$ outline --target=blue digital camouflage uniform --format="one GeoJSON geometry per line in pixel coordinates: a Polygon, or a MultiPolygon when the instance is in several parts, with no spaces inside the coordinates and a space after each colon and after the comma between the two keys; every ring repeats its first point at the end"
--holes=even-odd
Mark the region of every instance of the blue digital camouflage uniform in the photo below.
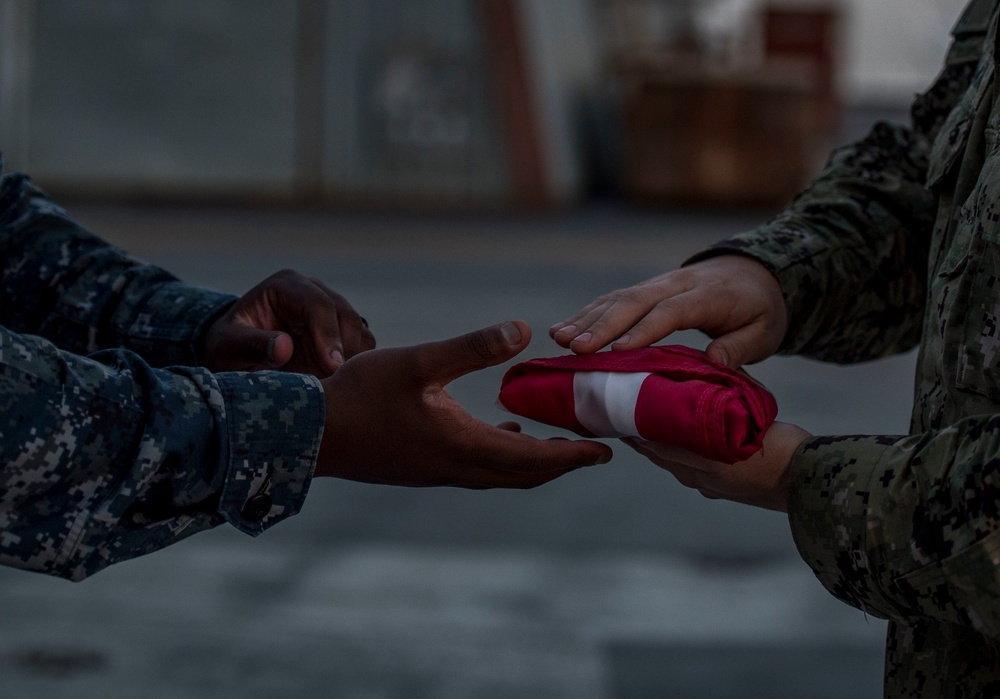
{"type": "Polygon", "coordinates": [[[0,181],[0,563],[79,580],[115,562],[150,552],[225,521],[254,536],[300,509],[311,479],[326,414],[321,385],[313,377],[275,372],[213,374],[197,366],[196,346],[208,322],[233,301],[233,297],[182,283],[161,269],[134,259],[87,232],[22,175],[11,174],[0,181]]]}
{"type": "Polygon", "coordinates": [[[968,699],[1000,696],[1000,142],[1000,92],[996,78],[997,0],[976,0],[967,6],[953,32],[954,41],[937,82],[914,102],[910,127],[879,123],[863,141],[835,152],[823,174],[781,214],[759,229],[731,238],[700,257],[730,250],[758,258],[776,274],[785,295],[791,327],[781,351],[837,362],[857,362],[920,346],[910,436],[817,437],[806,442],[793,459],[789,509],[795,543],[824,585],[839,599],[889,621],[884,689],[887,697],[964,697],[968,699]]]}

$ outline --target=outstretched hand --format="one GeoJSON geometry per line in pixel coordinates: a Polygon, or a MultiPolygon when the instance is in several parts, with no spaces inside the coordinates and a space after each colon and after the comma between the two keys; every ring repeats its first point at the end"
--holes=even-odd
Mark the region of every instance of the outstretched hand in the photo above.
{"type": "Polygon", "coordinates": [[[679,330],[692,329],[703,330],[715,338],[706,349],[709,358],[734,368],[763,360],[776,352],[784,338],[787,328],[787,313],[780,287],[771,272],[756,260],[741,255],[724,255],[705,260],[600,297],[567,320],[553,325],[549,332],[557,343],[577,353],[594,353],[613,341],[612,349],[630,349],[648,346],[679,330]]]}
{"type": "Polygon", "coordinates": [[[507,361],[524,349],[530,341],[530,328],[522,321],[512,321],[447,340],[414,346],[375,350],[355,356],[322,383],[326,392],[327,420],[315,474],[373,483],[419,486],[500,487],[527,488],[539,485],[577,468],[607,462],[613,453],[607,445],[596,442],[558,439],[540,440],[520,433],[516,423],[493,426],[473,418],[444,390],[447,384],[462,375],[507,361]]]}
{"type": "Polygon", "coordinates": [[[203,364],[212,371],[250,371],[266,369],[305,373],[323,378],[335,372],[346,360],[358,353],[375,347],[375,339],[364,320],[345,299],[319,281],[285,269],[269,277],[236,301],[230,309],[212,324],[206,333],[203,348],[203,364]]]}

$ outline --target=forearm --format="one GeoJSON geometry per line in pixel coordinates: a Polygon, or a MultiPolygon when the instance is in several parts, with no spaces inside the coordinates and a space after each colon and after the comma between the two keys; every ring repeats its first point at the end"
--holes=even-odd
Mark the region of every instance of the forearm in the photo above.
{"type": "Polygon", "coordinates": [[[127,351],[104,352],[89,359],[61,352],[45,340],[0,330],[0,398],[3,402],[0,485],[0,563],[78,580],[116,562],[156,550],[192,534],[227,521],[247,533],[256,534],[299,510],[312,476],[325,413],[322,390],[312,377],[271,373],[214,375],[199,369],[157,370],[127,351]]]}
{"type": "Polygon", "coordinates": [[[826,588],[839,598],[870,613],[907,622],[928,617],[973,628],[994,640],[1000,639],[1000,596],[996,584],[996,561],[1000,555],[1000,512],[995,505],[1000,499],[1000,415],[970,417],[938,431],[910,437],[847,437],[810,439],[800,448],[792,462],[789,510],[793,533],[800,551],[826,588]]]}
{"type": "Polygon", "coordinates": [[[135,259],[88,232],[21,175],[9,175],[0,182],[0,297],[7,301],[0,306],[0,324],[18,332],[35,334],[46,338],[67,351],[85,355],[107,347],[131,349],[155,366],[198,364],[197,347],[208,322],[234,300],[232,296],[181,283],[166,271],[135,259]]]}

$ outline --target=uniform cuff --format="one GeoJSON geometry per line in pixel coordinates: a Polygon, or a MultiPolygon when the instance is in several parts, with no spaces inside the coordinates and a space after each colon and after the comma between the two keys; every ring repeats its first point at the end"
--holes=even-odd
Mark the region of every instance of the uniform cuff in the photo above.
{"type": "Polygon", "coordinates": [[[318,380],[308,375],[274,372],[216,373],[225,406],[228,442],[228,469],[219,508],[222,517],[242,532],[255,536],[276,523],[299,512],[312,479],[325,422],[324,392],[318,380]]]}
{"type": "Polygon", "coordinates": [[[848,436],[844,437],[817,437],[806,441],[796,453],[790,466],[789,517],[794,540],[800,554],[827,590],[846,603],[882,618],[888,617],[893,607],[880,588],[878,581],[879,563],[873,560],[868,534],[874,521],[870,516],[879,487],[877,480],[881,458],[902,437],[848,436]]]}
{"type": "Polygon", "coordinates": [[[150,359],[158,366],[182,365],[195,366],[199,365],[198,343],[209,325],[236,300],[235,296],[180,282],[169,282],[162,285],[146,299],[125,331],[126,347],[150,359]]]}

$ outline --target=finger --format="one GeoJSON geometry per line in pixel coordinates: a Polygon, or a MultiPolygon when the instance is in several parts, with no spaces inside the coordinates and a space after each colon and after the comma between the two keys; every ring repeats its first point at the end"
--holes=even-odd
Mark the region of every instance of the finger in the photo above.
{"type": "MultiPolygon", "coordinates": [[[[306,331],[312,343],[311,350],[315,355],[322,366],[332,373],[341,366],[349,355],[345,352],[340,317],[337,306],[323,293],[321,301],[319,295],[314,295],[306,308],[306,331]]],[[[322,293],[317,290],[317,294],[322,293]]]]}
{"type": "Polygon", "coordinates": [[[288,363],[291,359],[294,353],[294,342],[290,335],[286,333],[278,331],[271,340],[268,349],[268,357],[272,363],[271,366],[276,367],[281,367],[288,363]]]}
{"type": "Polygon", "coordinates": [[[579,333],[568,345],[576,353],[586,353],[596,351],[615,340],[615,348],[646,346],[666,336],[672,329],[655,336],[655,328],[649,326],[648,316],[665,306],[675,306],[673,292],[665,283],[638,286],[618,294],[603,307],[596,308],[589,316],[580,320],[577,325],[579,333]],[[635,328],[644,329],[642,344],[633,339],[635,328]]]}
{"type": "Polygon", "coordinates": [[[645,448],[646,440],[640,438],[628,437],[624,437],[619,440],[620,441],[638,452],[642,453],[642,450],[645,448]]]}
{"type": "Polygon", "coordinates": [[[643,318],[637,323],[623,332],[611,345],[611,350],[624,350],[648,347],[662,340],[678,330],[685,329],[684,325],[674,317],[655,309],[651,313],[643,318]]]}
{"type": "Polygon", "coordinates": [[[278,368],[285,365],[291,358],[293,351],[293,342],[290,336],[280,331],[262,330],[240,322],[234,322],[229,324],[219,339],[215,354],[222,359],[217,361],[216,371],[229,371],[252,370],[262,368],[278,368]]]}
{"type": "Polygon", "coordinates": [[[530,327],[524,321],[509,321],[447,340],[429,343],[413,348],[417,353],[416,359],[425,383],[437,383],[444,385],[465,374],[499,364],[513,357],[527,346],[531,337],[530,327]]]}
{"type": "Polygon", "coordinates": [[[650,447],[650,443],[645,440],[633,438],[621,438],[621,441],[641,455],[652,460],[657,458],[656,455],[650,447]]]}
{"type": "Polygon", "coordinates": [[[343,361],[363,351],[374,349],[376,345],[376,340],[370,329],[367,321],[357,312],[346,298],[329,288],[322,280],[315,278],[309,280],[326,294],[336,307],[340,346],[343,361]]]}
{"type": "MultiPolygon", "coordinates": [[[[359,337],[357,352],[358,353],[375,349],[377,345],[377,341],[373,333],[370,329],[367,324],[365,324],[359,337]]],[[[360,319],[364,322],[364,318],[360,319]]]]}
{"type": "Polygon", "coordinates": [[[280,274],[278,280],[268,287],[268,300],[273,311],[289,329],[296,329],[303,340],[308,339],[312,346],[304,350],[309,355],[313,355],[320,368],[331,374],[344,362],[344,356],[338,312],[338,300],[350,308],[346,301],[314,280],[302,276],[296,273],[280,274]]]}
{"type": "Polygon", "coordinates": [[[711,359],[735,369],[747,364],[755,363],[767,358],[777,350],[770,335],[758,324],[753,324],[741,328],[716,339],[707,346],[706,353],[711,359]]]}
{"type": "MultiPolygon", "coordinates": [[[[553,339],[559,344],[565,347],[575,349],[577,345],[582,348],[586,345],[593,345],[593,326],[604,318],[609,317],[616,319],[623,323],[623,328],[635,321],[620,314],[622,309],[617,307],[615,301],[605,300],[602,302],[594,305],[571,324],[567,325],[553,335],[553,339]]],[[[593,348],[598,349],[602,345],[598,345],[593,348]]]]}
{"type": "Polygon", "coordinates": [[[482,469],[477,472],[477,480],[456,484],[456,487],[472,489],[504,488],[509,489],[529,489],[543,485],[574,471],[579,469],[575,468],[564,469],[533,474],[498,471],[482,469]]]}
{"type": "Polygon", "coordinates": [[[580,334],[568,343],[569,348],[579,354],[594,352],[613,342],[618,345],[622,337],[630,332],[649,309],[620,303],[608,309],[602,316],[595,319],[587,326],[580,329],[580,334]]]}
{"type": "Polygon", "coordinates": [[[655,463],[661,468],[669,473],[684,487],[700,491],[702,484],[704,474],[684,464],[676,462],[657,460],[655,463]]]}
{"type": "Polygon", "coordinates": [[[682,485],[689,488],[698,488],[704,475],[698,470],[678,461],[674,461],[664,457],[659,450],[659,445],[643,440],[634,440],[630,438],[625,438],[621,440],[634,449],[640,454],[650,460],[653,464],[669,473],[682,485]]]}
{"type": "Polygon", "coordinates": [[[463,462],[478,463],[483,467],[510,472],[535,474],[591,466],[609,462],[613,455],[611,448],[605,444],[595,441],[555,439],[542,440],[523,434],[489,427],[475,441],[464,444],[464,453],[460,455],[463,462]]]}
{"type": "Polygon", "coordinates": [[[691,470],[703,473],[713,473],[718,471],[720,467],[726,468],[726,466],[708,459],[678,446],[653,442],[647,442],[645,448],[660,461],[671,464],[675,464],[691,470]]]}
{"type": "Polygon", "coordinates": [[[363,325],[361,317],[352,311],[346,313],[342,312],[340,316],[341,338],[343,345],[345,360],[350,358],[361,352],[373,349],[376,344],[375,337],[367,327],[363,325]]]}
{"type": "Polygon", "coordinates": [[[676,295],[662,300],[649,310],[641,320],[613,344],[613,349],[625,349],[648,346],[680,330],[697,329],[710,332],[722,322],[730,314],[728,306],[724,308],[700,290],[695,290],[676,295]]]}
{"type": "Polygon", "coordinates": [[[620,440],[662,468],[672,471],[679,469],[686,469],[691,471],[706,472],[712,470],[712,462],[682,448],[641,439],[631,438],[624,438],[620,440]]]}
{"type": "Polygon", "coordinates": [[[564,320],[553,324],[549,329],[549,334],[552,339],[557,340],[557,336],[565,338],[571,339],[575,336],[577,325],[580,319],[584,317],[598,307],[604,305],[604,298],[602,297],[581,308],[581,310],[564,320]]]}

